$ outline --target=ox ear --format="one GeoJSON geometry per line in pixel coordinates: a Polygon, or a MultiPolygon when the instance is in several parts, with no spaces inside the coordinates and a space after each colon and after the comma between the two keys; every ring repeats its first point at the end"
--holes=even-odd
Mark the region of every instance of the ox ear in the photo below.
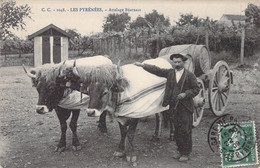
{"type": "Polygon", "coordinates": [[[111,91],[114,92],[121,93],[119,92],[124,92],[125,89],[128,85],[128,83],[126,79],[122,78],[118,78],[117,80],[116,78],[116,83],[111,87],[111,91]]]}
{"type": "Polygon", "coordinates": [[[120,61],[119,59],[117,66],[117,75],[115,84],[111,87],[111,91],[116,92],[123,92],[124,90],[124,85],[125,87],[124,82],[124,78],[123,80],[120,68],[120,61]]]}
{"type": "Polygon", "coordinates": [[[123,92],[124,92],[124,88],[121,86],[117,84],[115,84],[111,87],[111,91],[114,92],[118,93],[123,92]]]}

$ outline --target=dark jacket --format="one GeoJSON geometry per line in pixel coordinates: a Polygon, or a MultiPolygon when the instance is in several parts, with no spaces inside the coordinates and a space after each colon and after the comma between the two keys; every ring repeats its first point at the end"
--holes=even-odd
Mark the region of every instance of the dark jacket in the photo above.
{"type": "Polygon", "coordinates": [[[162,106],[163,104],[164,108],[165,106],[170,105],[170,109],[175,107],[177,102],[177,95],[181,93],[186,93],[186,97],[184,99],[180,100],[178,105],[181,104],[187,108],[190,112],[194,112],[194,105],[193,98],[198,94],[200,89],[196,78],[194,74],[189,71],[185,69],[181,78],[177,84],[175,74],[175,69],[163,69],[153,65],[144,64],[143,68],[147,71],[156,75],[160,77],[164,77],[167,78],[165,93],[162,106]],[[183,86],[181,91],[181,86],[183,82],[183,86]]]}

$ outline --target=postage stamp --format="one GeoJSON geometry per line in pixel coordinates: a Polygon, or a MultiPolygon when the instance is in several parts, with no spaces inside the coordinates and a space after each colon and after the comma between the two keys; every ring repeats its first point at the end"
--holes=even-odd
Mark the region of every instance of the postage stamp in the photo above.
{"type": "Polygon", "coordinates": [[[236,123],[232,123],[223,125],[219,125],[218,130],[219,128],[219,135],[220,147],[222,166],[225,167],[232,167],[258,164],[258,158],[257,147],[255,131],[255,125],[254,121],[250,121],[248,122],[236,123]]]}

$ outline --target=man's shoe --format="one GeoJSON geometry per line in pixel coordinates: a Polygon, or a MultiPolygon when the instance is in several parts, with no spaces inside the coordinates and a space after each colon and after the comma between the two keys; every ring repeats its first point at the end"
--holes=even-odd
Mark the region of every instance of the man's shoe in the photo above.
{"type": "Polygon", "coordinates": [[[182,155],[178,153],[175,153],[173,156],[174,159],[180,159],[182,155]]]}
{"type": "Polygon", "coordinates": [[[189,155],[182,155],[179,159],[180,162],[185,162],[189,160],[189,155]]]}

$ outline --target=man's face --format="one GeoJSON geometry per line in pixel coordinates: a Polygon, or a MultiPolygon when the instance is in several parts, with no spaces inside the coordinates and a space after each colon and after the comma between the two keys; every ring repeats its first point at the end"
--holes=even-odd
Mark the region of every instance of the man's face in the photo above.
{"type": "Polygon", "coordinates": [[[173,58],[173,63],[174,67],[178,70],[180,70],[184,68],[184,61],[180,58],[173,58]]]}

